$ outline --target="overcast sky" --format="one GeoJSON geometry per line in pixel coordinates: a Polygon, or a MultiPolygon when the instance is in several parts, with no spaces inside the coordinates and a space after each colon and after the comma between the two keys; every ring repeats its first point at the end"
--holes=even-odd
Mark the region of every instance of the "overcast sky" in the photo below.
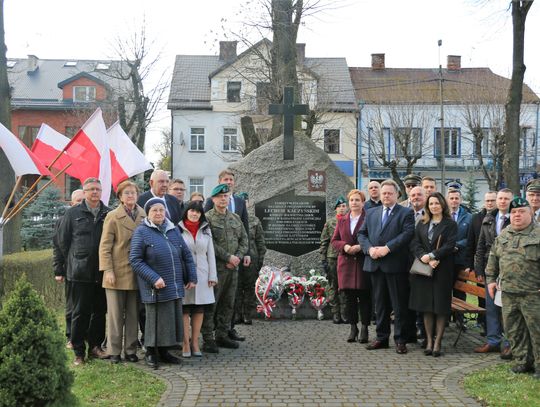
{"type": "MultiPolygon", "coordinates": [[[[488,67],[498,74],[509,77],[511,73],[512,43],[512,22],[507,0],[321,0],[330,7],[305,20],[305,25],[300,29],[298,42],[306,42],[306,57],[346,57],[349,66],[370,66],[372,53],[386,53],[386,67],[439,67],[439,54],[437,40],[442,39],[441,62],[445,67],[447,55],[462,55],[462,67],[488,67]]],[[[8,57],[24,57],[28,54],[34,54],[41,58],[77,59],[97,59],[114,57],[111,46],[117,36],[127,36],[145,20],[148,36],[155,40],[155,49],[163,51],[159,70],[171,72],[176,54],[217,54],[216,40],[224,39],[222,25],[237,30],[251,8],[246,0],[199,0],[195,1],[139,0],[95,0],[88,2],[73,0],[4,0],[4,11],[8,57]]],[[[526,71],[524,80],[536,93],[540,94],[540,2],[532,6],[527,19],[525,54],[526,71]]],[[[160,120],[153,126],[147,150],[154,144],[160,128],[171,126],[165,100],[159,116],[160,120]]]]}

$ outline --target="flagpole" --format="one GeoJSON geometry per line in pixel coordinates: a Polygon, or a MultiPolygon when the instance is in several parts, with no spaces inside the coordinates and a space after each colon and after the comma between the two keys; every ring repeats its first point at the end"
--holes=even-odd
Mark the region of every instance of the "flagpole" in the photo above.
{"type": "Polygon", "coordinates": [[[0,223],[3,222],[5,216],[8,211],[10,205],[12,201],[16,191],[19,187],[22,181],[22,176],[18,176],[17,179],[16,183],[12,190],[7,202],[3,210],[2,214],[0,218],[0,223]]]}
{"type": "Polygon", "coordinates": [[[6,218],[5,224],[15,216],[29,204],[34,201],[37,197],[45,188],[58,179],[58,176],[62,175],[73,163],[68,163],[59,173],[54,176],[33,195],[21,205],[17,209],[13,208],[9,213],[6,218]]]}

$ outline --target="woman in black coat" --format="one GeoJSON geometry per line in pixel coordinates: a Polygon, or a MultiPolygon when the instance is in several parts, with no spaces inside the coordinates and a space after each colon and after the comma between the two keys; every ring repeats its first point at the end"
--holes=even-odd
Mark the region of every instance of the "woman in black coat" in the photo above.
{"type": "Polygon", "coordinates": [[[448,205],[443,195],[437,192],[429,196],[426,204],[424,220],[417,225],[414,238],[410,247],[414,256],[434,268],[432,277],[411,274],[411,290],[409,308],[424,313],[424,321],[426,332],[427,345],[424,353],[427,355],[440,356],[441,343],[447,321],[451,311],[452,290],[453,286],[454,252],[457,233],[457,225],[450,216],[448,205]],[[434,324],[436,328],[435,343],[433,343],[434,324]]]}

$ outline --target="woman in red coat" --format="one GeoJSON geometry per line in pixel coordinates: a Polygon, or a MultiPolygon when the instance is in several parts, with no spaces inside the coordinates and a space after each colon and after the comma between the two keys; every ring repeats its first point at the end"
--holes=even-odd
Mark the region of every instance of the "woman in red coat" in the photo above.
{"type": "Polygon", "coordinates": [[[368,276],[363,271],[364,255],[357,240],[357,235],[365,217],[364,205],[365,199],[364,193],[357,189],[353,189],[347,195],[350,211],[338,221],[331,243],[338,254],[337,272],[339,289],[345,293],[346,300],[347,318],[351,325],[351,330],[347,342],[353,342],[357,340],[359,332],[357,325],[359,309],[361,318],[362,328],[360,335],[360,343],[368,343],[368,326],[371,320],[371,290],[368,276]]]}

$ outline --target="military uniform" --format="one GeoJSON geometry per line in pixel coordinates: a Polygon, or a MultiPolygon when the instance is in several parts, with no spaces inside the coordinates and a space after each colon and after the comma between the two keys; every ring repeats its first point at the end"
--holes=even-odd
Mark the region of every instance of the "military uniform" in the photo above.
{"type": "Polygon", "coordinates": [[[337,266],[337,260],[338,254],[330,243],[332,237],[334,233],[337,223],[337,218],[333,217],[326,222],[323,228],[320,239],[320,249],[319,249],[321,261],[325,270],[330,288],[331,288],[328,293],[328,300],[333,316],[334,321],[345,321],[346,311],[345,293],[338,291],[337,266]]]}
{"type": "MultiPolygon", "coordinates": [[[[419,175],[410,173],[412,174],[408,174],[403,178],[403,182],[407,187],[407,185],[414,186],[421,186],[422,180],[422,179],[419,175]]],[[[399,205],[409,208],[412,208],[412,203],[411,205],[408,195],[408,191],[407,193],[407,198],[399,203],[399,205]]]]}
{"type": "Polygon", "coordinates": [[[540,226],[534,222],[526,228],[520,231],[515,231],[510,225],[502,231],[493,244],[485,272],[487,284],[496,282],[499,278],[502,294],[502,312],[505,329],[511,344],[512,352],[515,358],[524,359],[525,364],[531,368],[535,367],[537,374],[540,372],[540,226]]]}
{"type": "Polygon", "coordinates": [[[238,278],[238,269],[229,269],[225,267],[231,255],[235,255],[241,259],[248,253],[248,238],[242,222],[239,216],[227,210],[225,214],[219,214],[216,209],[212,209],[206,213],[206,217],[211,229],[216,259],[217,274],[219,282],[215,289],[215,300],[213,318],[204,318],[201,331],[205,342],[214,338],[213,332],[215,329],[215,336],[216,340],[226,338],[230,327],[230,322],[233,316],[235,295],[238,278]]]}
{"type": "Polygon", "coordinates": [[[258,273],[262,266],[266,250],[264,238],[264,232],[261,224],[259,220],[256,216],[249,214],[249,249],[248,254],[251,258],[251,262],[249,267],[240,266],[238,277],[238,286],[236,294],[235,309],[235,313],[238,318],[242,318],[245,322],[250,323],[251,315],[255,309],[257,302],[255,295],[255,283],[258,277],[258,273]]]}

